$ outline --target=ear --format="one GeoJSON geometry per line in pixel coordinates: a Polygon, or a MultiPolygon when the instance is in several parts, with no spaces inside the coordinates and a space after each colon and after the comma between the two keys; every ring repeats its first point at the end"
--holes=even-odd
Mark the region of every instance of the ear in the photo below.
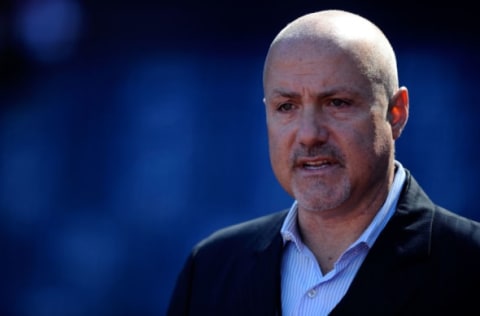
{"type": "Polygon", "coordinates": [[[387,115],[387,117],[392,129],[392,135],[395,140],[399,138],[407,122],[409,114],[409,102],[408,91],[406,87],[400,87],[391,99],[387,115]]]}

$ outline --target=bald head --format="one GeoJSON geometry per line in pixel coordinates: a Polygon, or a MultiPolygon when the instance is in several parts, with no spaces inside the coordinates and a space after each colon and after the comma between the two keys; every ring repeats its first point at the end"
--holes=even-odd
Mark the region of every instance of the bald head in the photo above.
{"type": "Polygon", "coordinates": [[[329,222],[332,214],[342,214],[339,218],[355,210],[364,215],[367,208],[372,208],[372,215],[376,212],[385,199],[394,177],[394,142],[399,137],[408,117],[408,94],[405,87],[398,87],[395,57],[391,46],[381,30],[364,18],[344,11],[330,10],[305,15],[287,25],[274,39],[267,54],[264,75],[264,98],[271,164],[275,174],[281,185],[297,200],[299,220],[309,218],[311,212],[327,212],[329,222]],[[372,201],[378,202],[378,207],[372,201]]]}
{"type": "Polygon", "coordinates": [[[266,59],[264,77],[272,58],[297,54],[300,47],[304,48],[307,43],[310,48],[314,47],[316,53],[321,54],[337,52],[347,54],[357,62],[360,71],[373,82],[382,85],[389,97],[398,89],[398,78],[395,54],[388,40],[382,31],[370,21],[356,14],[340,10],[326,10],[304,15],[290,23],[278,33],[271,44],[266,59]]]}

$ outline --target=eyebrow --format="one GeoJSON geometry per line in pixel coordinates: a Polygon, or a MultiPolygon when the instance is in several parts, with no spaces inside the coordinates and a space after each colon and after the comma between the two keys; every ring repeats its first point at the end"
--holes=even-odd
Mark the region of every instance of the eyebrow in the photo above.
{"type": "Polygon", "coordinates": [[[282,89],[274,89],[271,95],[273,97],[281,96],[282,97],[295,99],[296,98],[300,98],[301,96],[301,94],[296,92],[284,90],[282,89]]]}
{"type": "MultiPolygon", "coordinates": [[[[348,93],[354,95],[359,95],[361,94],[357,91],[351,89],[351,88],[339,87],[341,88],[336,88],[332,89],[316,94],[316,98],[319,99],[332,96],[333,95],[340,93],[348,93]]],[[[302,95],[298,92],[290,91],[282,89],[274,89],[272,92],[271,97],[274,98],[279,96],[292,99],[301,98],[302,95]]]]}

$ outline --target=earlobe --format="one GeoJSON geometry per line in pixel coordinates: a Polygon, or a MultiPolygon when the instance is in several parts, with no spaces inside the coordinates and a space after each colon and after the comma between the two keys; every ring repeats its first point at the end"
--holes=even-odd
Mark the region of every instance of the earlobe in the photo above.
{"type": "Polygon", "coordinates": [[[391,100],[389,108],[388,117],[392,129],[392,133],[394,140],[400,137],[401,133],[405,126],[408,120],[409,112],[409,100],[408,91],[406,87],[401,87],[394,95],[391,100]]]}

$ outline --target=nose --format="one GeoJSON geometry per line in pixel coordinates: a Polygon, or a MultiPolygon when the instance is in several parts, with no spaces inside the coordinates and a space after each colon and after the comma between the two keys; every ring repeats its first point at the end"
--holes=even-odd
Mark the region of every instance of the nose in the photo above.
{"type": "Polygon", "coordinates": [[[325,119],[322,114],[317,110],[309,110],[302,113],[301,117],[298,123],[299,125],[297,131],[297,139],[299,143],[307,147],[309,147],[323,143],[327,142],[328,136],[328,129],[326,125],[325,119]]]}

